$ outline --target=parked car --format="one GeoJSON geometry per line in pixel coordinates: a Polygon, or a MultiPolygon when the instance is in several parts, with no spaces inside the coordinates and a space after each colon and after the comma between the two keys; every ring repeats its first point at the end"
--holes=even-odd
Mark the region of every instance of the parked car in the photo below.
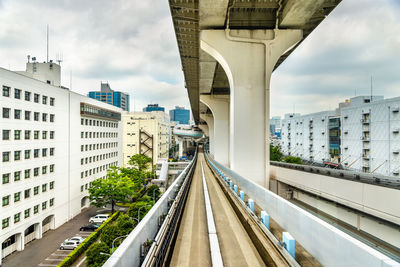
{"type": "Polygon", "coordinates": [[[97,223],[101,224],[106,221],[109,217],[109,215],[107,214],[99,214],[95,216],[94,216],[89,219],[89,222],[93,224],[93,223],[97,223]]]}
{"type": "Polygon", "coordinates": [[[76,248],[79,244],[77,241],[69,241],[61,243],[60,248],[62,250],[66,249],[70,249],[72,250],[76,248]]]}
{"type": "Polygon", "coordinates": [[[99,225],[92,223],[81,227],[80,230],[81,231],[94,231],[99,228],[99,225]]]}
{"type": "Polygon", "coordinates": [[[65,240],[64,242],[75,241],[79,243],[77,244],[81,244],[83,242],[84,238],[80,236],[75,236],[71,238],[65,240]]]}

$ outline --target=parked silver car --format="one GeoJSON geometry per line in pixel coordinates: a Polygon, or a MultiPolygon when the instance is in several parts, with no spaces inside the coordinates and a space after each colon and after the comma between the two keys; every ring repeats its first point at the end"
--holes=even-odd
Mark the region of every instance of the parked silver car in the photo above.
{"type": "Polygon", "coordinates": [[[72,250],[76,248],[79,244],[78,241],[67,241],[62,243],[61,242],[60,248],[61,250],[68,249],[72,250]]]}
{"type": "Polygon", "coordinates": [[[65,240],[64,242],[73,241],[79,242],[77,243],[80,244],[83,242],[84,238],[80,236],[75,236],[71,238],[65,240]]]}

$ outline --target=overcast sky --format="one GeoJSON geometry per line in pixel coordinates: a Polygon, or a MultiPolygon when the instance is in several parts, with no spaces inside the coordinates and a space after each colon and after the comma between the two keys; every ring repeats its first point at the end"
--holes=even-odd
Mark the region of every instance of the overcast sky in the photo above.
{"type": "MultiPolygon", "coordinates": [[[[190,107],[183,81],[180,60],[167,0],[98,0],[94,1],[72,0],[0,0],[0,66],[12,70],[25,70],[27,55],[36,56],[39,61],[46,61],[46,24],[50,24],[50,59],[56,60],[56,53],[62,53],[62,84],[70,88],[70,75],[72,71],[72,90],[84,94],[91,90],[99,90],[101,81],[108,81],[113,89],[126,92],[131,95],[131,110],[140,110],[149,103],[158,103],[168,110],[177,105],[190,107]]],[[[373,75],[375,93],[389,97],[400,96],[400,5],[398,0],[344,0],[328,17],[274,73],[271,86],[271,115],[282,115],[289,112],[309,113],[336,107],[338,102],[358,94],[369,94],[370,76],[373,75]]]]}

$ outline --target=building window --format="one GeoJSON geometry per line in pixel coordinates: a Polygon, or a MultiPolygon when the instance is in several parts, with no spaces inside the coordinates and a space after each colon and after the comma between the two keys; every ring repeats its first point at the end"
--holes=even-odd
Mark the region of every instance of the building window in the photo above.
{"type": "Polygon", "coordinates": [[[52,198],[51,200],[50,198],[49,205],[51,208],[54,204],[54,198],[52,198]]]}
{"type": "Polygon", "coordinates": [[[14,130],[14,139],[16,140],[20,140],[21,136],[21,130],[14,130]]]}
{"type": "Polygon", "coordinates": [[[14,119],[21,119],[21,110],[15,109],[14,112],[14,119]]]}
{"type": "Polygon", "coordinates": [[[9,118],[10,116],[10,108],[3,108],[2,111],[2,117],[5,118],[9,118]]]}
{"type": "Polygon", "coordinates": [[[30,120],[30,118],[31,112],[29,111],[25,111],[25,120],[30,120]]]}
{"type": "Polygon", "coordinates": [[[42,187],[42,192],[46,192],[47,190],[47,184],[43,184],[42,187]]]}
{"type": "Polygon", "coordinates": [[[54,139],[54,131],[50,131],[50,139],[54,139]]]}
{"type": "Polygon", "coordinates": [[[31,97],[31,93],[27,91],[25,91],[25,99],[26,101],[30,101],[31,97]]]}
{"type": "Polygon", "coordinates": [[[34,133],[34,139],[39,139],[39,131],[35,130],[34,133]]]}
{"type": "Polygon", "coordinates": [[[81,192],[83,192],[84,188],[83,184],[81,187],[81,192]]]}
{"type": "Polygon", "coordinates": [[[15,99],[20,99],[21,97],[21,90],[19,89],[14,89],[14,95],[15,99]]]}
{"type": "Polygon", "coordinates": [[[9,179],[10,175],[8,172],[7,174],[3,174],[2,177],[2,184],[6,184],[9,183],[9,179]]]}
{"type": "Polygon", "coordinates": [[[29,159],[30,157],[30,150],[25,150],[25,159],[29,159]]]}
{"type": "Polygon", "coordinates": [[[50,156],[54,156],[54,148],[50,148],[50,156]]]}
{"type": "Polygon", "coordinates": [[[39,103],[39,99],[40,95],[35,93],[34,96],[34,101],[35,103],[39,103]]]}
{"type": "Polygon", "coordinates": [[[10,196],[9,195],[2,198],[2,205],[3,207],[9,205],[10,196]]]}
{"type": "Polygon", "coordinates": [[[47,207],[47,202],[46,201],[42,203],[42,210],[45,210],[47,207]]]}
{"type": "Polygon", "coordinates": [[[3,86],[3,88],[2,95],[6,97],[9,97],[10,95],[10,87],[6,86],[3,86]]]}
{"type": "Polygon", "coordinates": [[[39,112],[34,112],[34,121],[39,121],[39,114],[40,116],[39,112]]]}
{"type": "Polygon", "coordinates": [[[20,213],[18,213],[14,215],[14,223],[18,223],[20,220],[20,213]]]}
{"type": "Polygon", "coordinates": [[[29,140],[30,139],[30,135],[31,131],[29,130],[25,130],[25,140],[29,140]]]}
{"type": "Polygon", "coordinates": [[[42,174],[46,174],[47,172],[47,166],[42,166],[42,174]]]}
{"type": "Polygon", "coordinates": [[[34,187],[34,195],[37,195],[39,192],[39,186],[35,186],[37,187],[34,187]]]}
{"type": "Polygon", "coordinates": [[[25,199],[30,197],[30,190],[32,189],[26,189],[24,192],[24,197],[25,199]]]}
{"type": "Polygon", "coordinates": [[[15,161],[20,160],[21,155],[21,151],[14,151],[14,159],[15,161]]]}
{"type": "Polygon", "coordinates": [[[42,151],[42,157],[46,157],[47,155],[47,148],[43,148],[42,151]]]}
{"type": "Polygon", "coordinates": [[[26,218],[30,217],[30,209],[26,209],[24,212],[24,218],[26,218]]]}
{"type": "Polygon", "coordinates": [[[38,158],[39,156],[39,149],[34,149],[34,158],[38,158]]]}
{"type": "Polygon", "coordinates": [[[55,102],[55,99],[51,97],[50,98],[50,106],[54,106],[55,102]]]}
{"type": "Polygon", "coordinates": [[[21,178],[21,171],[16,171],[18,172],[14,172],[14,181],[19,181],[21,178]]]}
{"type": "Polygon", "coordinates": [[[49,170],[50,168],[50,173],[54,172],[54,164],[51,164],[49,170]]]}
{"type": "Polygon", "coordinates": [[[42,139],[47,139],[47,131],[42,131],[42,139]]]}
{"type": "Polygon", "coordinates": [[[2,140],[9,140],[10,138],[10,130],[2,130],[2,140]]]}
{"type": "Polygon", "coordinates": [[[16,202],[20,201],[20,198],[21,192],[16,192],[18,193],[14,193],[14,202],[16,202]]]}
{"type": "Polygon", "coordinates": [[[34,208],[34,214],[37,214],[39,211],[39,205],[35,205],[34,208]]]}
{"type": "Polygon", "coordinates": [[[47,96],[42,96],[42,104],[47,104],[47,96]]]}
{"type": "Polygon", "coordinates": [[[45,122],[47,121],[47,113],[43,113],[42,116],[42,121],[45,122]]]}
{"type": "Polygon", "coordinates": [[[50,114],[50,122],[54,122],[54,119],[55,115],[54,114],[50,114]]]}
{"type": "Polygon", "coordinates": [[[24,171],[25,175],[24,174],[25,179],[31,178],[30,177],[30,175],[31,169],[27,169],[24,171]]]}
{"type": "Polygon", "coordinates": [[[37,168],[34,168],[34,175],[35,177],[39,175],[39,167],[35,167],[37,168]]]}
{"type": "Polygon", "coordinates": [[[10,154],[10,152],[3,152],[2,159],[3,162],[9,162],[10,158],[9,160],[10,154]]]}
{"type": "Polygon", "coordinates": [[[50,190],[54,189],[54,181],[50,182],[49,186],[50,190]]]}
{"type": "Polygon", "coordinates": [[[2,229],[4,229],[8,227],[9,225],[9,217],[2,220],[2,229]]]}

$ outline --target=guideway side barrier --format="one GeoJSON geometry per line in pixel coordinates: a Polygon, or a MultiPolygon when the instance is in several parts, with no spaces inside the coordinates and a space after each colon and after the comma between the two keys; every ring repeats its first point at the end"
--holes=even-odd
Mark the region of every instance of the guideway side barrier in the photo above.
{"type": "Polygon", "coordinates": [[[144,266],[162,266],[166,260],[166,256],[168,255],[171,243],[176,235],[177,228],[182,215],[184,206],[188,193],[197,159],[197,150],[191,162],[175,180],[172,184],[145,216],[124,241],[110,257],[103,266],[105,267],[144,266]],[[146,255],[143,252],[143,244],[151,242],[151,246],[146,255]]]}
{"type": "Polygon", "coordinates": [[[207,162],[214,174],[221,179],[219,182],[232,205],[232,206],[239,218],[242,222],[260,255],[268,266],[300,266],[290,254],[268,229],[262,218],[258,218],[254,212],[254,201],[249,198],[248,200],[248,204],[246,204],[243,190],[238,195],[238,185],[234,184],[231,178],[218,168],[209,158],[207,154],[206,155],[207,162]],[[247,212],[248,218],[241,215],[238,207],[235,206],[238,204],[247,212]],[[261,235],[256,231],[261,229],[263,234],[261,235]],[[256,225],[254,229],[251,225],[256,225]],[[250,217],[251,222],[247,221],[250,217]],[[229,199],[229,197],[233,197],[233,199],[229,199]]]}
{"type": "MultiPolygon", "coordinates": [[[[293,237],[317,260],[324,266],[380,266],[400,266],[400,264],[374,249],[359,241],[286,200],[272,192],[239,175],[206,155],[207,160],[212,167],[216,174],[224,180],[227,188],[230,188],[230,182],[238,186],[239,196],[235,194],[236,198],[241,199],[242,204],[245,205],[244,200],[245,192],[264,212],[261,219],[253,215],[268,236],[272,235],[271,240],[275,240],[279,245],[279,242],[265,226],[269,220],[270,215],[281,227],[287,230],[291,234],[284,237],[289,239],[293,237]]],[[[288,240],[285,246],[289,249],[293,244],[293,240],[288,240]]],[[[248,207],[247,210],[252,213],[248,207]]]]}

